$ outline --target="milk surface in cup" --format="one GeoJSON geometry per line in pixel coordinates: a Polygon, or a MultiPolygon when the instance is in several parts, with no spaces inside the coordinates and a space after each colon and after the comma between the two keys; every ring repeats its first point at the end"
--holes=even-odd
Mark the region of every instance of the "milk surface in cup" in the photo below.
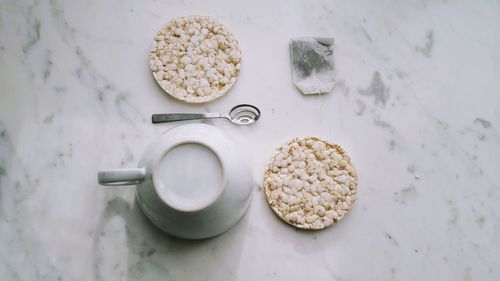
{"type": "Polygon", "coordinates": [[[161,199],[174,208],[178,208],[182,210],[193,210],[205,207],[216,199],[223,187],[223,170],[219,159],[215,153],[207,147],[201,144],[193,143],[183,143],[169,150],[160,161],[157,171],[156,179],[157,191],[161,199]]]}

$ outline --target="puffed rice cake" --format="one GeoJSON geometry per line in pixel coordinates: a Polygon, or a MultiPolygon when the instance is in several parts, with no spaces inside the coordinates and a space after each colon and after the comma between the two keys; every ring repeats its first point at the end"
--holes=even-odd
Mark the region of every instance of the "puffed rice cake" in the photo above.
{"type": "Polygon", "coordinates": [[[207,16],[186,16],[173,19],[166,23],[156,35],[152,43],[149,58],[149,63],[155,79],[163,90],[175,98],[190,103],[199,103],[208,102],[223,96],[234,84],[239,76],[241,57],[239,44],[232,34],[222,24],[207,16]]]}
{"type": "Polygon", "coordinates": [[[350,158],[341,147],[315,137],[308,137],[304,138],[295,138],[285,145],[278,148],[267,168],[264,179],[264,193],[269,204],[278,217],[297,228],[318,230],[332,225],[340,220],[352,207],[356,199],[357,189],[357,174],[350,158]]]}

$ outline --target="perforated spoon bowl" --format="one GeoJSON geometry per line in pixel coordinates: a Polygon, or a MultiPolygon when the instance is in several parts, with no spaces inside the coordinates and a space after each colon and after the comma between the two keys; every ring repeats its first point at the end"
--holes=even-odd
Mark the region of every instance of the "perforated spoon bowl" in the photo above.
{"type": "Polygon", "coordinates": [[[241,104],[236,106],[235,106],[227,113],[179,113],[157,114],[152,114],[152,123],[159,123],[180,121],[191,120],[208,119],[219,118],[223,118],[227,119],[233,123],[239,125],[249,125],[255,123],[259,119],[261,114],[259,109],[253,105],[245,104],[241,104]]]}

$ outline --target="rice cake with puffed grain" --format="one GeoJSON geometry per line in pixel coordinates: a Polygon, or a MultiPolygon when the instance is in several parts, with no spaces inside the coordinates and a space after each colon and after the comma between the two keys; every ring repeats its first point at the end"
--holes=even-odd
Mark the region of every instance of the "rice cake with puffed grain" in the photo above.
{"type": "Polygon", "coordinates": [[[305,138],[295,138],[285,145],[278,148],[267,168],[264,178],[264,190],[266,199],[276,215],[289,224],[302,229],[322,229],[332,225],[340,220],[352,207],[356,199],[358,180],[356,171],[349,156],[341,147],[315,137],[307,137],[305,138]]]}
{"type": "Polygon", "coordinates": [[[235,83],[239,76],[241,57],[241,52],[238,42],[227,28],[217,21],[207,16],[184,16],[173,19],[165,24],[156,35],[151,46],[149,58],[150,68],[155,79],[163,90],[174,98],[190,103],[202,103],[211,101],[224,95],[235,83]]]}

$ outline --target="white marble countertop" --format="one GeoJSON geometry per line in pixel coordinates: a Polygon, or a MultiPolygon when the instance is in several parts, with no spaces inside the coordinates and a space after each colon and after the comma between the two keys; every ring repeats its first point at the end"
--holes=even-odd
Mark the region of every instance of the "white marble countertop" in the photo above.
{"type": "Polygon", "coordinates": [[[263,1],[81,1],[24,1],[4,0],[0,2],[0,280],[419,280],[497,280],[500,273],[500,172],[500,2],[496,1],[263,1]],[[232,230],[211,240],[185,241],[166,236],[148,222],[134,203],[134,187],[98,187],[95,174],[102,168],[135,167],[147,144],[172,125],[151,125],[151,113],[185,111],[222,111],[242,102],[257,104],[263,111],[262,119],[253,127],[236,127],[221,119],[211,124],[227,132],[252,156],[248,158],[257,185],[275,148],[295,136],[318,135],[344,146],[350,154],[359,172],[359,198],[352,212],[334,227],[318,232],[295,231],[277,219],[256,187],[249,212],[232,230]],[[163,95],[148,69],[149,44],[158,28],[171,17],[190,14],[210,15],[225,23],[240,41],[244,58],[240,80],[227,96],[205,106],[188,106],[163,95]],[[336,40],[337,85],[332,94],[303,97],[291,84],[288,38],[310,35],[333,36],[336,40]]]}

